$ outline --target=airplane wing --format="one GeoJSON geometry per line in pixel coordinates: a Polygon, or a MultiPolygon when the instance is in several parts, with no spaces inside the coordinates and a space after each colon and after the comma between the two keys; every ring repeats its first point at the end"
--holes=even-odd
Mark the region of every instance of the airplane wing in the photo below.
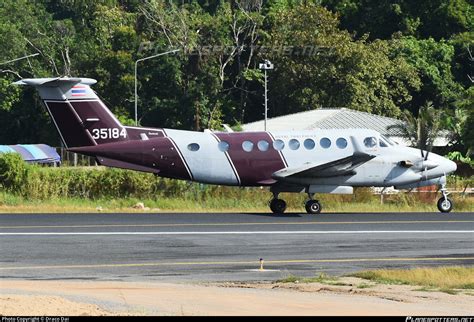
{"type": "Polygon", "coordinates": [[[308,163],[298,168],[286,168],[273,173],[272,178],[279,180],[283,180],[287,178],[320,178],[349,175],[354,175],[355,173],[354,169],[372,159],[376,157],[365,153],[355,152],[353,155],[340,159],[321,164],[308,163]]]}

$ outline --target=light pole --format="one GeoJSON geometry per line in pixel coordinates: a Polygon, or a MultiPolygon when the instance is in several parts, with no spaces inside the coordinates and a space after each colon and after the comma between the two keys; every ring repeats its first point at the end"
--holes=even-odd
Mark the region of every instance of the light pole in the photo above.
{"type": "Polygon", "coordinates": [[[264,71],[265,84],[264,103],[264,131],[268,130],[267,129],[267,115],[268,110],[267,105],[268,101],[267,96],[268,91],[267,82],[267,70],[271,70],[275,67],[274,66],[269,60],[264,60],[264,62],[259,64],[259,69],[265,70],[264,71]]]}
{"type": "Polygon", "coordinates": [[[0,65],[2,65],[6,64],[20,60],[27,58],[32,57],[39,55],[39,53],[34,53],[36,54],[33,54],[25,56],[18,58],[8,61],[0,63],[0,65]]]}
{"type": "Polygon", "coordinates": [[[135,61],[135,124],[137,127],[138,123],[138,117],[137,108],[138,104],[137,85],[137,68],[138,62],[144,61],[150,59],[160,56],[176,52],[180,50],[181,49],[176,49],[174,50],[168,51],[166,52],[154,55],[139,59],[135,61]]]}

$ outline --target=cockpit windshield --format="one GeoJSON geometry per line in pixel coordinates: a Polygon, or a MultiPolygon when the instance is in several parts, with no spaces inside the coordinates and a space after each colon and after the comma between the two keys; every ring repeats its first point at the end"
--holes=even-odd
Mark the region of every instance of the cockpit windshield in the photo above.
{"type": "Polygon", "coordinates": [[[381,139],[380,142],[382,142],[382,140],[389,145],[393,146],[394,145],[396,144],[389,138],[383,135],[381,135],[381,139]]]}

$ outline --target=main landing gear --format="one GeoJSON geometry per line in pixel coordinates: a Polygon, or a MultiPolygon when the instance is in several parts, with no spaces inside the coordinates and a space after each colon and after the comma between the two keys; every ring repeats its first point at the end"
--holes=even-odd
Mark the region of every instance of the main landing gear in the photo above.
{"type": "Polygon", "coordinates": [[[273,199],[270,200],[269,204],[271,211],[275,214],[281,214],[285,212],[287,206],[286,202],[282,199],[278,199],[278,193],[274,193],[274,195],[273,199]]]}
{"type": "Polygon", "coordinates": [[[440,212],[447,213],[448,213],[452,210],[453,206],[453,204],[452,200],[447,197],[448,195],[448,193],[445,184],[443,184],[441,190],[443,196],[438,200],[437,205],[438,208],[440,212]]]}
{"type": "Polygon", "coordinates": [[[319,201],[313,199],[314,195],[315,194],[308,193],[309,201],[308,199],[305,203],[305,208],[308,214],[318,214],[321,212],[322,208],[322,207],[319,201]]]}
{"type": "MultiPolygon", "coordinates": [[[[285,212],[287,206],[286,202],[282,199],[278,199],[278,193],[274,193],[273,199],[270,200],[269,205],[272,212],[276,214],[281,214],[285,212]]],[[[309,199],[305,204],[305,208],[308,214],[319,214],[321,211],[322,207],[319,201],[313,199],[314,194],[308,194],[309,198],[309,199]]]]}

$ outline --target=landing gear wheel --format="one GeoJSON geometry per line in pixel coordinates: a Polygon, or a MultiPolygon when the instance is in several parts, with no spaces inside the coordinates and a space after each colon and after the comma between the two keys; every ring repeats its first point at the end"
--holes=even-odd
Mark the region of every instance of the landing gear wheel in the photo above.
{"type": "Polygon", "coordinates": [[[321,204],[316,200],[309,200],[305,203],[305,207],[308,214],[318,214],[321,212],[322,208],[321,204]]]}
{"type": "Polygon", "coordinates": [[[452,210],[453,206],[453,203],[451,199],[443,197],[442,197],[438,200],[437,205],[437,206],[440,212],[447,213],[448,213],[452,210]]]}
{"type": "Polygon", "coordinates": [[[281,199],[272,199],[270,202],[270,208],[273,213],[277,214],[281,214],[285,212],[287,206],[285,201],[281,199]]]}

